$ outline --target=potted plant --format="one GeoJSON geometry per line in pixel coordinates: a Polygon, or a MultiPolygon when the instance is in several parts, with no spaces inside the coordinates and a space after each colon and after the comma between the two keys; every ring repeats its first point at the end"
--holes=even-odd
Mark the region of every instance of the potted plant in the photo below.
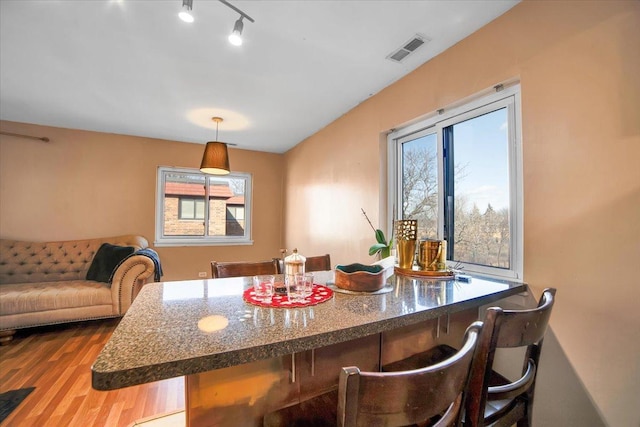
{"type": "Polygon", "coordinates": [[[371,222],[363,208],[361,208],[363,214],[366,219],[375,233],[376,243],[369,248],[369,255],[372,256],[379,254],[381,259],[391,256],[391,250],[393,246],[393,231],[390,239],[388,243],[384,233],[381,229],[376,229],[371,222]]]}

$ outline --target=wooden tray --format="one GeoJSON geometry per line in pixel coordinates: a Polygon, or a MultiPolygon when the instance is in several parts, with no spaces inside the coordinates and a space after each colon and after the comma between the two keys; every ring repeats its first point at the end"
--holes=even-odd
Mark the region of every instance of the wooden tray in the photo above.
{"type": "Polygon", "coordinates": [[[394,269],[394,273],[401,275],[418,277],[435,278],[454,278],[454,272],[449,270],[441,271],[432,271],[422,270],[406,269],[395,266],[394,269]]]}

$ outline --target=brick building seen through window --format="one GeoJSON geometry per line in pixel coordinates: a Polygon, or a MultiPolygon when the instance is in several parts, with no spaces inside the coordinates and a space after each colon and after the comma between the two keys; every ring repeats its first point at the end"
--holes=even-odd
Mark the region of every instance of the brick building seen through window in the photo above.
{"type": "MultiPolygon", "coordinates": [[[[205,200],[205,186],[199,183],[177,182],[166,181],[164,191],[164,236],[203,236],[205,231],[205,226],[204,222],[206,205],[205,200]]],[[[223,184],[214,184],[209,186],[209,236],[243,236],[245,227],[245,208],[244,196],[234,195],[230,187],[223,184]]]]}

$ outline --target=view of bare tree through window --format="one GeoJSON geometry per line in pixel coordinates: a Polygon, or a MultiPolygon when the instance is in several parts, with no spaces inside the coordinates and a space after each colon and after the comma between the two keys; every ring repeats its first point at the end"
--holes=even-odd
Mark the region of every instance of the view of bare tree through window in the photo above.
{"type": "MultiPolygon", "coordinates": [[[[509,163],[507,117],[507,108],[502,108],[486,114],[453,124],[447,128],[450,132],[444,132],[444,143],[449,149],[449,167],[445,167],[444,174],[453,173],[452,186],[448,193],[453,214],[450,224],[446,224],[454,241],[449,241],[451,260],[502,268],[510,268],[509,184],[509,163]]],[[[402,143],[402,196],[401,219],[418,219],[418,239],[438,238],[438,213],[439,191],[444,191],[438,188],[438,167],[437,134],[434,132],[402,143]]]]}
{"type": "Polygon", "coordinates": [[[454,249],[453,260],[502,268],[510,268],[509,191],[509,163],[507,117],[507,108],[502,108],[492,112],[452,125],[452,150],[455,174],[454,183],[454,249]]]}
{"type": "Polygon", "coordinates": [[[418,239],[437,239],[438,213],[438,182],[437,159],[437,135],[433,133],[402,144],[402,162],[403,166],[402,173],[402,219],[414,219],[418,221],[418,239]]]}

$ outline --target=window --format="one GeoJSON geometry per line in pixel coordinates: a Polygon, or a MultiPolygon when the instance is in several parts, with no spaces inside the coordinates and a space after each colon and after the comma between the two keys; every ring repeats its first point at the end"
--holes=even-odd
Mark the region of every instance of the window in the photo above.
{"type": "Polygon", "coordinates": [[[395,219],[418,219],[418,238],[423,239],[443,239],[447,241],[447,259],[449,266],[456,266],[469,272],[515,279],[522,279],[522,180],[519,99],[519,85],[515,85],[440,113],[410,126],[395,131],[389,135],[390,174],[389,179],[391,213],[395,219]]]}
{"type": "Polygon", "coordinates": [[[187,220],[191,219],[198,220],[204,220],[205,202],[204,196],[200,198],[184,197],[179,197],[179,220],[187,220]]]}
{"type": "Polygon", "coordinates": [[[224,176],[206,175],[195,169],[183,169],[164,167],[159,167],[157,179],[156,234],[155,246],[221,245],[238,244],[251,244],[250,212],[251,208],[251,175],[243,173],[233,173],[224,176]]]}

